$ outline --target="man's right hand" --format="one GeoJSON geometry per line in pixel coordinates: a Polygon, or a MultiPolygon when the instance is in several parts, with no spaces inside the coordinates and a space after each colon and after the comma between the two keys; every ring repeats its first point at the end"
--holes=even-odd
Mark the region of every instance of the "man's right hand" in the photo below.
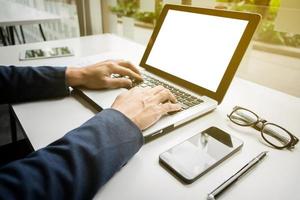
{"type": "Polygon", "coordinates": [[[174,95],[170,91],[165,88],[161,86],[159,86],[152,88],[140,88],[136,87],[119,95],[114,102],[111,107],[121,112],[130,119],[142,130],[143,130],[149,127],[159,120],[163,116],[170,112],[179,111],[182,107],[176,103],[176,99],[174,95]]]}

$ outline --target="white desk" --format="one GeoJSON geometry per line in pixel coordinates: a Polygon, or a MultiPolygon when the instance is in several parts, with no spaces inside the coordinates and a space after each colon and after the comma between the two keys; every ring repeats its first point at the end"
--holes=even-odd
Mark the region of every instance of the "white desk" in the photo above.
{"type": "Polygon", "coordinates": [[[33,24],[37,24],[48,21],[54,20],[58,20],[60,17],[56,15],[43,11],[32,8],[21,4],[3,0],[0,0],[0,26],[11,26],[20,25],[33,24]]]}
{"type": "MultiPolygon", "coordinates": [[[[180,200],[185,199],[192,200],[205,199],[208,193],[260,152],[264,150],[270,151],[268,157],[252,171],[221,196],[220,199],[300,199],[299,187],[300,183],[300,150],[299,143],[293,152],[285,150],[276,150],[262,144],[260,134],[252,128],[240,128],[233,125],[227,119],[226,114],[230,112],[233,106],[240,105],[251,109],[268,120],[281,125],[300,138],[300,99],[235,77],[221,105],[213,112],[143,146],[141,150],[98,192],[95,199],[169,199],[180,200]],[[217,126],[244,141],[242,150],[208,173],[190,185],[184,185],[179,182],[158,164],[158,156],[165,150],[209,126],[217,126]]],[[[32,65],[70,62],[83,56],[99,54],[112,51],[121,52],[124,58],[128,58],[137,64],[142,55],[144,47],[133,42],[110,35],[101,35],[60,41],[56,41],[0,48],[0,64],[32,65]],[[25,48],[62,45],[70,45],[75,51],[75,58],[60,58],[22,62],[18,62],[18,52],[25,48]]],[[[14,105],[13,107],[34,148],[38,149],[61,137],[68,131],[78,126],[94,115],[93,111],[84,106],[71,96],[61,99],[14,105]]]]}

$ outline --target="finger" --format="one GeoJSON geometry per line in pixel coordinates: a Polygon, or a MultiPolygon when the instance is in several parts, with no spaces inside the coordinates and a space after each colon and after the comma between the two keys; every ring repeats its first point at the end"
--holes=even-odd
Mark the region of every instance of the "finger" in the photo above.
{"type": "Polygon", "coordinates": [[[181,106],[178,104],[176,104],[168,102],[169,103],[165,103],[160,105],[161,109],[161,114],[164,115],[168,113],[177,111],[181,110],[181,106]]]}
{"type": "Polygon", "coordinates": [[[140,75],[129,69],[124,67],[117,64],[112,64],[111,67],[112,73],[116,73],[121,75],[124,76],[128,76],[134,79],[139,80],[140,80],[141,82],[142,78],[140,75]]]}
{"type": "Polygon", "coordinates": [[[124,78],[107,78],[106,81],[106,87],[109,88],[128,88],[132,87],[132,81],[130,79],[124,78]]]}
{"type": "Polygon", "coordinates": [[[137,87],[133,87],[129,90],[131,94],[140,95],[144,95],[147,89],[145,88],[137,87]]]}
{"type": "Polygon", "coordinates": [[[148,89],[148,93],[152,95],[154,95],[160,92],[165,89],[164,87],[159,85],[160,86],[157,86],[153,88],[148,89]]]}
{"type": "Polygon", "coordinates": [[[165,89],[161,91],[154,95],[154,101],[157,103],[163,103],[169,101],[173,102],[174,103],[176,102],[176,98],[175,97],[169,90],[165,89]]]}
{"type": "Polygon", "coordinates": [[[123,60],[119,60],[115,62],[118,62],[116,63],[131,70],[139,74],[141,74],[137,67],[132,64],[131,62],[123,60]]]}

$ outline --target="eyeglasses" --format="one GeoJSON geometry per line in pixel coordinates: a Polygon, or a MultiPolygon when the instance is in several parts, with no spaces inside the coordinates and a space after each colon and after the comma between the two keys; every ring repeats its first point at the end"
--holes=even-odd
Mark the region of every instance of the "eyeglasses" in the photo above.
{"type": "Polygon", "coordinates": [[[270,123],[265,120],[260,118],[258,115],[251,111],[247,109],[237,106],[235,106],[232,112],[228,115],[227,115],[230,120],[234,123],[241,126],[250,126],[257,130],[261,132],[261,135],[264,140],[269,144],[278,149],[289,148],[287,149],[292,149],[298,143],[299,139],[288,131],[282,127],[273,123],[270,123]]]}

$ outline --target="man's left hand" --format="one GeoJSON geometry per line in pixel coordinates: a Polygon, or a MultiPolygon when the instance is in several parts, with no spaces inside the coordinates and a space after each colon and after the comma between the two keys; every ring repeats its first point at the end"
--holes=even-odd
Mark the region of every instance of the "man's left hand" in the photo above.
{"type": "Polygon", "coordinates": [[[140,73],[136,67],[128,61],[120,60],[111,60],[107,61],[101,62],[84,67],[77,68],[75,67],[68,67],[66,71],[66,82],[68,86],[78,87],[82,87],[90,89],[118,88],[130,88],[132,85],[132,80],[141,81],[142,79],[140,73]],[[127,76],[130,78],[112,78],[111,75],[114,74],[118,74],[122,76],[127,76]]]}

